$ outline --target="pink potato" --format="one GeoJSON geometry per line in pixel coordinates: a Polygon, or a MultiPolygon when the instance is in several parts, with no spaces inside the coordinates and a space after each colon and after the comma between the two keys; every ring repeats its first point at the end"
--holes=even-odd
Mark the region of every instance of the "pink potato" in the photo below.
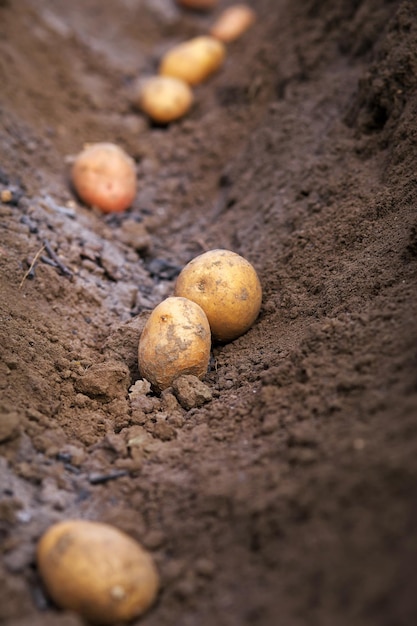
{"type": "Polygon", "coordinates": [[[71,174],[71,181],[80,199],[88,205],[96,207],[104,213],[121,212],[127,209],[131,204],[136,194],[136,173],[134,161],[125,151],[115,144],[102,142],[89,145],[76,157],[71,174]]]}
{"type": "Polygon", "coordinates": [[[225,43],[231,42],[237,39],[252,25],[256,18],[255,12],[248,6],[244,4],[237,4],[231,6],[223,11],[211,29],[210,34],[214,37],[225,43]]]}

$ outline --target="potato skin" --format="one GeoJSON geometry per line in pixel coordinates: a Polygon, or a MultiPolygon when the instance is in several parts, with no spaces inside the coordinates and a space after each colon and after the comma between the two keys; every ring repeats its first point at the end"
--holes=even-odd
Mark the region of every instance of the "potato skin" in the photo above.
{"type": "Polygon", "coordinates": [[[244,333],[251,327],[258,315],[262,300],[262,290],[256,271],[248,261],[239,255],[229,250],[215,249],[200,255],[189,262],[183,269],[177,279],[174,292],[176,296],[186,297],[200,305],[207,315],[214,340],[222,342],[231,341],[244,333]]]}
{"type": "Polygon", "coordinates": [[[204,35],[192,39],[176,46],[166,53],[161,62],[159,70],[159,75],[176,77],[191,85],[195,85],[200,83],[207,79],[210,75],[220,68],[224,60],[226,52],[224,44],[213,37],[204,35]]]}
{"type": "Polygon", "coordinates": [[[111,143],[102,142],[87,146],[76,158],[71,173],[71,181],[79,197],[89,206],[95,206],[105,213],[125,211],[131,204],[136,194],[136,174],[134,162],[119,146],[111,143]]]}
{"type": "Polygon", "coordinates": [[[169,297],[159,304],[152,312],[144,328],[139,341],[138,353],[139,371],[142,377],[148,380],[156,391],[161,391],[172,385],[173,381],[178,377],[185,374],[191,374],[201,378],[206,374],[210,357],[211,341],[210,327],[204,311],[195,303],[185,298],[179,297],[169,297]]]}
{"type": "Polygon", "coordinates": [[[166,124],[176,120],[186,114],[192,105],[194,98],[193,94],[189,86],[185,81],[169,76],[154,76],[144,81],[141,85],[136,100],[140,109],[156,122],[166,124]]]}
{"type": "Polygon", "coordinates": [[[255,12],[248,6],[244,4],[236,4],[224,10],[210,30],[210,35],[218,39],[223,42],[228,43],[233,41],[240,37],[252,24],[256,20],[255,12]]]}
{"type": "Polygon", "coordinates": [[[37,559],[40,575],[50,596],[59,607],[75,611],[91,622],[105,625],[129,620],[145,612],[155,600],[159,586],[159,577],[151,556],[132,538],[115,528],[107,524],[78,519],[65,521],[52,525],[41,538],[37,547],[37,559]]]}

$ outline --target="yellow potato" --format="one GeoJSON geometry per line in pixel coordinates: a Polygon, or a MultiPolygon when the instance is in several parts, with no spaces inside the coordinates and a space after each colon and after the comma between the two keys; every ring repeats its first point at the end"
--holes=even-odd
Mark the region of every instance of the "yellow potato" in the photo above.
{"type": "Polygon", "coordinates": [[[222,342],[231,341],[246,332],[252,325],[259,314],[262,298],[262,290],[256,271],[248,261],[236,253],[227,250],[217,249],[202,254],[189,262],[183,269],[177,279],[175,287],[175,295],[185,297],[199,304],[206,314],[210,325],[213,337],[222,342]]]}
{"type": "Polygon", "coordinates": [[[210,35],[226,43],[233,41],[240,37],[252,24],[255,20],[256,16],[254,11],[248,6],[244,4],[236,4],[224,10],[210,30],[210,35]]]}
{"type": "Polygon", "coordinates": [[[205,375],[208,367],[211,345],[210,327],[204,311],[196,304],[185,298],[179,297],[169,297],[159,304],[152,312],[145,326],[140,338],[138,352],[139,371],[142,377],[148,380],[156,391],[161,391],[169,387],[176,378],[185,374],[191,374],[201,378],[205,375]]]}
{"type": "Polygon", "coordinates": [[[199,10],[209,10],[213,8],[218,5],[218,0],[177,0],[178,4],[184,7],[199,10]]]}
{"type": "Polygon", "coordinates": [[[140,109],[156,122],[163,124],[171,122],[181,117],[187,113],[191,106],[194,98],[191,90],[187,83],[180,79],[168,76],[155,76],[144,81],[140,87],[136,101],[140,109]]]}
{"type": "Polygon", "coordinates": [[[59,607],[76,612],[91,622],[102,624],[112,624],[116,622],[130,620],[146,611],[155,600],[159,585],[159,577],[150,554],[141,547],[135,540],[112,526],[102,523],[83,520],[69,520],[52,525],[39,541],[37,549],[37,559],[40,575],[50,596],[59,607]]]}
{"type": "Polygon", "coordinates": [[[225,58],[225,47],[223,43],[212,37],[208,36],[199,36],[176,46],[166,53],[161,62],[159,70],[159,75],[176,77],[191,85],[195,85],[200,83],[207,79],[210,75],[220,68],[225,58]]]}
{"type": "Polygon", "coordinates": [[[72,183],[79,197],[88,205],[97,207],[105,213],[123,211],[131,205],[136,193],[136,173],[134,161],[125,151],[115,144],[103,142],[89,145],[78,155],[73,165],[71,176],[72,183]]]}

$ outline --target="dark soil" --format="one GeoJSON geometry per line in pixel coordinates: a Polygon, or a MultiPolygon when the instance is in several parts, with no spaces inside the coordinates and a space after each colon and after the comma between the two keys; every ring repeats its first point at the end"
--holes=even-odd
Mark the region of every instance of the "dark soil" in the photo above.
{"type": "Polygon", "coordinates": [[[417,623],[416,563],[417,555],[417,4],[412,0],[261,0],[252,3],[258,14],[257,24],[229,49],[224,68],[195,91],[196,104],[187,118],[166,128],[154,126],[131,106],[131,90],[137,78],[154,72],[161,55],[170,45],[206,31],[213,17],[179,10],[172,0],[73,0],[0,1],[0,192],[1,339],[0,388],[0,621],[11,626],[78,626],[82,619],[53,607],[42,588],[35,563],[35,544],[49,524],[72,516],[110,522],[147,546],[156,559],[163,583],[157,603],[139,623],[149,626],[366,626],[410,626],[417,623]],[[162,396],[128,393],[138,379],[137,344],[144,321],[155,305],[173,292],[175,277],[186,262],[204,250],[225,247],[245,256],[257,268],[264,292],[261,313],[253,328],[234,342],[214,347],[211,368],[204,381],[214,398],[201,406],[184,410],[170,391],[162,396]],[[121,215],[103,216],[82,205],[68,184],[69,163],[87,141],[116,141],[136,160],[139,190],[132,209],[121,215]]]}

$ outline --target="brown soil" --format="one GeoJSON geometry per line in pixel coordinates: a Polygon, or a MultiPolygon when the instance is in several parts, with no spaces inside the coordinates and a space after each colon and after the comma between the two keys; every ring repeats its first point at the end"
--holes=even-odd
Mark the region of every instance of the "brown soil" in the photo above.
{"type": "Polygon", "coordinates": [[[153,126],[131,106],[131,90],[137,78],[154,72],[161,54],[174,43],[206,31],[213,16],[179,10],[172,0],[0,1],[0,187],[5,201],[0,205],[1,330],[0,399],[0,620],[11,626],[77,626],[82,619],[53,607],[41,586],[33,553],[40,534],[55,520],[78,517],[109,522],[132,535],[153,551],[163,582],[157,604],[139,623],[149,626],[303,626],[408,626],[417,623],[415,564],[417,556],[417,213],[417,4],[412,0],[261,0],[252,3],[259,16],[255,27],[229,47],[225,68],[196,90],[196,105],[187,118],[166,128],[153,126]],[[204,381],[214,398],[202,405],[183,409],[171,391],[160,396],[128,391],[137,380],[137,342],[148,312],[173,290],[175,277],[186,262],[206,249],[225,247],[244,255],[257,269],[265,292],[260,317],[249,332],[230,344],[214,347],[211,367],[204,381]],[[103,216],[81,205],[68,184],[69,159],[90,141],[114,141],[126,149],[136,160],[139,190],[132,208],[121,216],[103,216]]]}

